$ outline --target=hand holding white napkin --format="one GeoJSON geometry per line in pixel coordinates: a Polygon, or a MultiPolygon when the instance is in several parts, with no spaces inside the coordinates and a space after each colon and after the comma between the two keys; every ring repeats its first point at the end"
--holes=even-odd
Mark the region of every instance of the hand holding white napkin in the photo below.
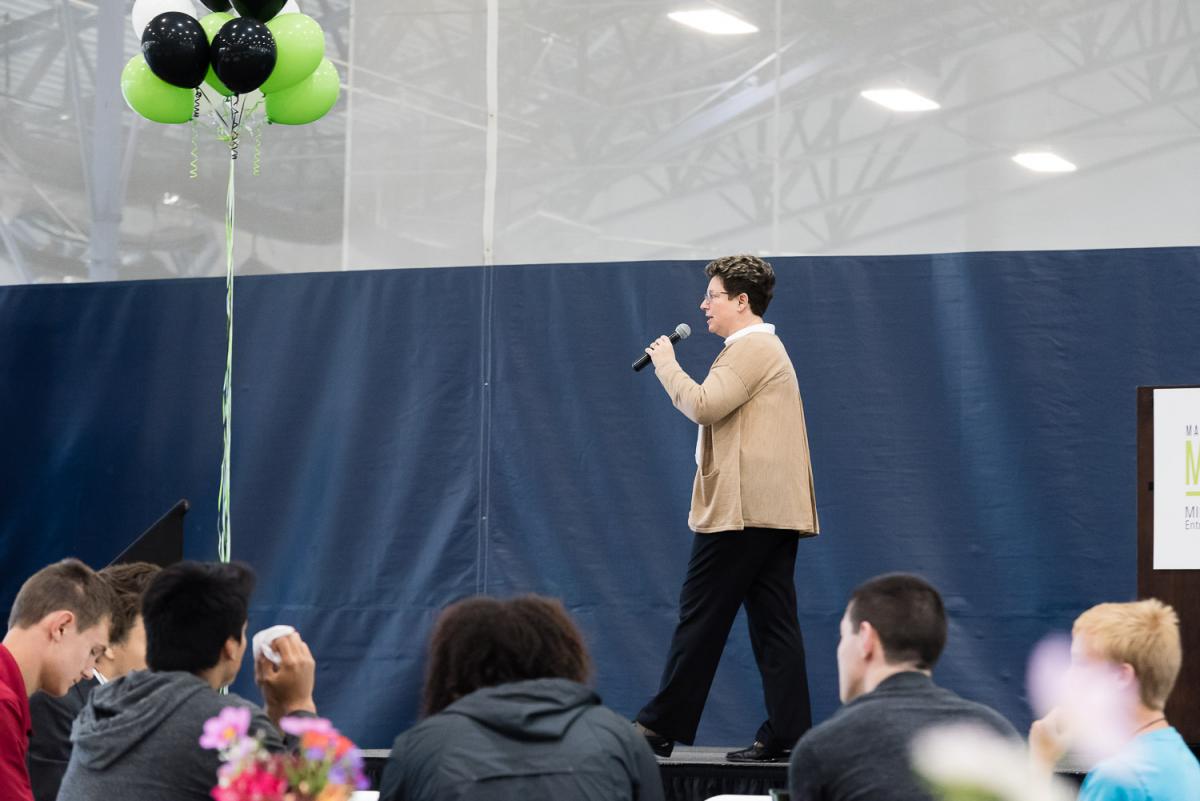
{"type": "Polygon", "coordinates": [[[252,643],[253,658],[256,662],[263,655],[277,666],[281,664],[281,657],[273,648],[271,644],[277,639],[292,633],[296,631],[294,627],[286,624],[280,624],[271,626],[258,632],[253,636],[252,643]]]}

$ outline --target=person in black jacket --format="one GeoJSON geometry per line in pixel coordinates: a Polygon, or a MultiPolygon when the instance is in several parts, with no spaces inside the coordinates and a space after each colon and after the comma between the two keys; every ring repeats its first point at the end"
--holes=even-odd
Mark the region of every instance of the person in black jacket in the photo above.
{"type": "Polygon", "coordinates": [[[788,771],[791,801],[933,801],[934,794],[911,769],[911,744],[920,731],[948,724],[975,724],[1015,743],[1022,742],[1014,727],[996,711],[936,685],[931,675],[946,643],[948,624],[942,597],[929,582],[913,574],[893,573],[873,578],[855,588],[840,623],[840,639],[837,651],[839,694],[844,705],[824,722],[807,732],[793,748],[788,771]]]}
{"type": "Polygon", "coordinates": [[[602,705],[598,696],[585,685],[591,665],[580,633],[558,601],[533,595],[505,601],[478,596],[453,604],[442,613],[432,635],[424,696],[425,719],[396,739],[382,778],[380,801],[428,801],[463,798],[479,801],[594,801],[662,801],[663,785],[653,752],[630,723],[602,705]]]}

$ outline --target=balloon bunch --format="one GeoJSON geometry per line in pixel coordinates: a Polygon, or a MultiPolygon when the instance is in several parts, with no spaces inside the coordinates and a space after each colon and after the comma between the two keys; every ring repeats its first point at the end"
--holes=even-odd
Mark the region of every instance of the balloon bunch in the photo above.
{"type": "Polygon", "coordinates": [[[324,34],[319,24],[296,7],[294,0],[200,0],[212,12],[198,18],[191,0],[135,0],[131,16],[135,33],[140,36],[142,53],[128,62],[121,76],[122,93],[129,106],[142,117],[163,124],[187,123],[197,115],[204,84],[229,101],[231,130],[241,110],[234,105],[238,97],[257,90],[264,95],[267,121],[300,126],[324,117],[339,97],[340,79],[335,66],[324,55],[324,34]],[[230,13],[231,5],[239,16],[230,13]]]}
{"type": "MultiPolygon", "coordinates": [[[[132,21],[143,51],[125,66],[121,79],[122,94],[130,107],[144,118],[167,124],[186,123],[199,118],[201,99],[208,100],[231,154],[225,204],[226,318],[226,362],[222,393],[223,453],[218,494],[218,556],[228,562],[230,554],[230,496],[235,200],[235,179],[239,132],[244,114],[252,114],[264,103],[267,122],[300,125],[318,120],[332,108],[339,94],[340,78],[334,66],[324,55],[324,34],[318,23],[300,12],[294,0],[201,0],[211,13],[198,18],[191,0],[133,0],[132,21]],[[246,109],[246,94],[261,91],[265,102],[246,109]],[[212,103],[203,84],[222,98],[212,103]]],[[[196,125],[192,126],[191,178],[197,177],[196,125]]],[[[255,126],[255,158],[254,175],[258,173],[258,130],[255,126]]]]}

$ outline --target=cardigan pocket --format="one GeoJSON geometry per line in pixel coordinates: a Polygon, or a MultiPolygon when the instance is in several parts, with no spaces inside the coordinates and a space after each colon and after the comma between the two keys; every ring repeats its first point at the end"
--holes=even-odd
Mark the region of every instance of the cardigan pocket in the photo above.
{"type": "Polygon", "coordinates": [[[715,470],[709,474],[698,473],[696,483],[696,488],[698,499],[702,505],[707,508],[711,506],[718,490],[720,474],[720,470],[715,470]]]}
{"type": "Polygon", "coordinates": [[[715,478],[720,473],[719,463],[716,457],[715,442],[711,426],[704,426],[702,430],[700,448],[701,459],[697,472],[702,479],[715,478]]]}

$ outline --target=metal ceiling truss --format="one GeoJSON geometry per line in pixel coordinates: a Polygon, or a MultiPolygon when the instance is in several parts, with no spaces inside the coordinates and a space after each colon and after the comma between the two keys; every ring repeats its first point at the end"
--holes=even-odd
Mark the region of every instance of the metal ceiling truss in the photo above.
{"type": "MultiPolygon", "coordinates": [[[[1111,133],[1114,125],[1137,126],[1165,111],[1192,133],[1200,126],[1200,40],[1192,0],[980,0],[962,3],[829,0],[802,4],[765,0],[728,3],[765,29],[788,32],[772,44],[765,35],[734,45],[680,33],[659,3],[586,3],[567,5],[521,0],[503,6],[500,31],[501,108],[499,164],[503,194],[497,237],[538,235],[538,226],[562,227],[670,256],[746,235],[775,246],[782,227],[788,252],[823,252],[860,243],[912,224],[951,216],[1017,192],[910,208],[898,219],[893,201],[906,190],[1010,154],[1012,140],[973,121],[1015,104],[1062,104],[1033,135],[1050,142],[1111,133]],[[891,69],[927,75],[937,96],[962,98],[928,118],[865,113],[857,91],[891,69]],[[1024,37],[1058,62],[1051,74],[1024,75],[972,97],[969,82],[982,53],[1024,37]],[[693,206],[721,219],[688,235],[686,243],[651,237],[631,223],[693,206]],[[595,187],[606,172],[619,187],[598,204],[595,187]],[[1082,90],[1099,79],[1111,89],[1100,99],[1082,90]]],[[[194,257],[220,210],[211,209],[205,180],[171,187],[196,219],[179,228],[141,229],[174,214],[158,205],[162,188],[129,181],[138,163],[160,171],[186,163],[188,126],[156,135],[178,147],[169,153],[137,148],[141,127],[113,94],[130,41],[125,5],[67,0],[0,0],[0,108],[21,109],[0,119],[0,180],[18,189],[0,207],[0,280],[65,276],[71,250],[94,279],[123,275],[117,248],[123,210],[140,221],[124,234],[129,249],[142,248],[170,274],[206,271],[216,254],[194,257]],[[56,248],[45,239],[55,227],[64,235],[56,248]]],[[[417,179],[427,191],[388,195],[380,214],[432,220],[460,203],[486,124],[483,65],[484,17],[477,2],[388,10],[388,18],[351,25],[350,0],[301,0],[326,29],[329,54],[347,81],[352,33],[356,52],[387,56],[353,68],[354,117],[349,132],[337,122],[270,135],[264,167],[290,186],[362,186],[417,179]],[[414,133],[365,173],[346,175],[346,137],[395,137],[404,130],[414,133]],[[461,80],[477,63],[478,85],[461,80]]],[[[301,235],[323,243],[344,235],[325,198],[297,196],[274,200],[251,193],[238,212],[252,223],[288,214],[301,235]]],[[[1165,125],[1085,169],[1100,171],[1187,145],[1179,126],[1165,125]]]]}

